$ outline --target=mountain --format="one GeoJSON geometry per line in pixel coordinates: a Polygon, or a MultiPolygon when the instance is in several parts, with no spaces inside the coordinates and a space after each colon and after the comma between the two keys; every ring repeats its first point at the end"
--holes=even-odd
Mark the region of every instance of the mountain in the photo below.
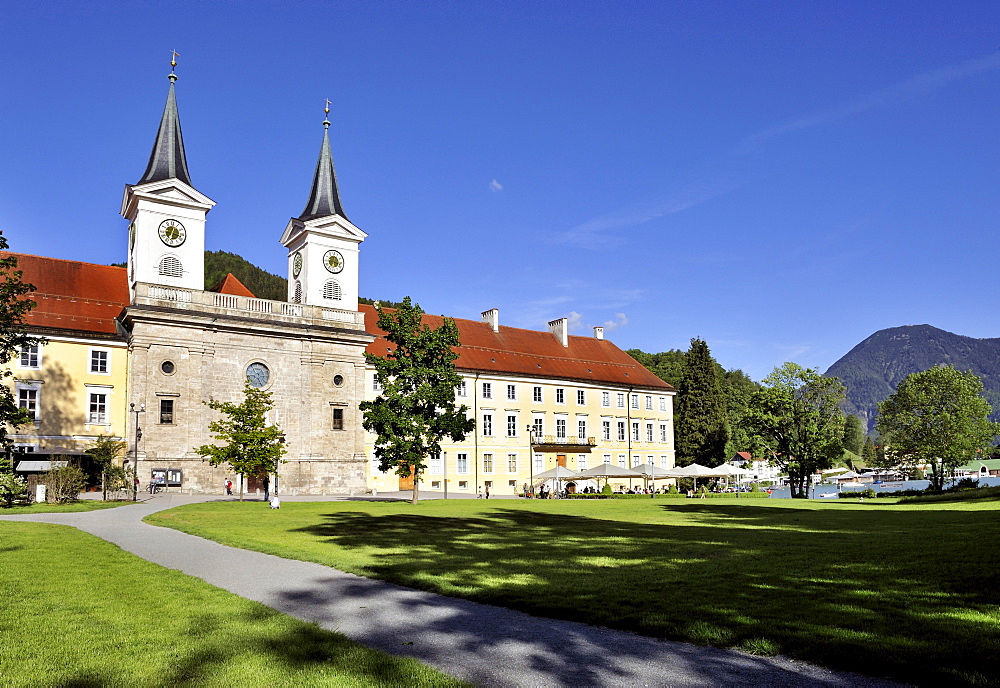
{"type": "Polygon", "coordinates": [[[873,428],[877,412],[877,404],[894,392],[897,384],[910,373],[923,371],[937,364],[949,364],[960,370],[970,370],[982,379],[985,389],[984,395],[994,409],[992,420],[1000,420],[1000,338],[978,339],[955,334],[927,325],[916,325],[891,328],[878,331],[860,343],[828,369],[826,374],[840,378],[847,388],[846,412],[855,414],[865,421],[869,429],[873,428]]]}
{"type": "Polygon", "coordinates": [[[287,279],[267,272],[247,261],[239,255],[223,251],[205,251],[205,290],[211,290],[230,272],[258,298],[283,301],[287,300],[287,279]]]}

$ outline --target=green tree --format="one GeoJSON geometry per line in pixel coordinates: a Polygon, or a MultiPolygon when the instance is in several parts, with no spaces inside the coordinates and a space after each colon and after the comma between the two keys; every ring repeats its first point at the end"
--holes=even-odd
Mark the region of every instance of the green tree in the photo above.
{"type": "MultiPolygon", "coordinates": [[[[280,427],[276,425],[268,425],[266,415],[273,407],[271,394],[253,386],[246,380],[243,393],[245,398],[240,404],[210,400],[204,403],[214,410],[221,411],[223,417],[210,423],[209,428],[219,445],[203,445],[195,449],[196,453],[206,458],[212,466],[226,464],[236,473],[245,477],[264,477],[276,470],[286,452],[280,427]]],[[[243,481],[240,483],[240,501],[244,500],[243,481]]]]}
{"type": "Polygon", "coordinates": [[[24,478],[16,475],[10,452],[6,451],[0,453],[0,507],[10,507],[19,502],[28,500],[28,486],[24,478]]]}
{"type": "Polygon", "coordinates": [[[467,417],[468,407],[455,405],[455,392],[462,379],[453,365],[458,356],[454,349],[459,346],[459,332],[454,320],[446,318],[437,330],[422,323],[423,310],[406,297],[398,310],[378,307],[378,327],[386,333],[386,340],[394,345],[384,358],[366,352],[366,359],[375,369],[375,380],[382,390],[375,400],[362,402],[360,407],[364,414],[363,427],[377,435],[375,450],[382,472],[393,468],[399,476],[414,476],[412,504],[418,503],[418,480],[426,467],[425,458],[440,454],[440,442],[446,436],[459,443],[475,428],[475,420],[467,417]]]}
{"type": "Polygon", "coordinates": [[[127,443],[113,436],[102,434],[96,438],[87,452],[94,460],[101,473],[102,491],[102,497],[106,502],[109,482],[115,483],[115,490],[118,483],[124,480],[124,475],[118,476],[119,471],[115,470],[117,466],[117,460],[127,447],[127,443]]]}
{"type": "Polygon", "coordinates": [[[755,455],[763,449],[753,434],[747,428],[744,421],[749,400],[753,393],[759,389],[760,385],[754,381],[741,370],[734,369],[725,372],[723,376],[723,385],[726,397],[726,412],[728,433],[728,439],[725,454],[727,460],[740,451],[747,451],[755,455]]]}
{"type": "MultiPolygon", "coordinates": [[[[0,255],[0,365],[8,364],[23,347],[42,343],[44,339],[31,336],[27,333],[25,320],[28,314],[37,304],[25,296],[35,291],[35,286],[22,282],[22,272],[17,269],[18,260],[15,255],[0,255]]],[[[19,407],[9,386],[0,384],[0,451],[10,447],[9,430],[25,423],[31,420],[29,413],[19,407]]],[[[0,231],[0,250],[6,250],[9,244],[0,231]]],[[[0,380],[11,377],[13,373],[5,367],[0,374],[0,380]]]]}
{"type": "Polygon", "coordinates": [[[866,432],[863,421],[855,415],[850,414],[845,417],[843,443],[844,449],[856,455],[860,455],[862,453],[866,432]]]}
{"type": "Polygon", "coordinates": [[[672,350],[654,354],[650,354],[637,349],[630,349],[625,352],[661,379],[675,387],[679,386],[682,377],[685,357],[685,352],[678,350],[672,350]]]}
{"type": "Polygon", "coordinates": [[[683,371],[678,390],[677,416],[675,420],[677,464],[683,466],[696,462],[713,468],[726,460],[727,429],[726,400],[718,365],[712,357],[706,342],[694,337],[685,356],[683,371]]]}
{"type": "Polygon", "coordinates": [[[888,445],[887,452],[895,463],[909,472],[921,465],[929,466],[931,488],[942,490],[947,472],[975,457],[977,450],[988,448],[992,439],[1000,433],[1000,425],[987,419],[993,409],[983,397],[983,383],[972,371],[962,372],[950,366],[936,366],[927,370],[909,375],[901,381],[892,395],[879,405],[877,427],[888,445]]]}
{"type": "Polygon", "coordinates": [[[76,500],[86,485],[86,475],[80,467],[68,461],[64,466],[51,469],[44,474],[43,480],[47,488],[47,500],[57,503],[64,503],[76,500]]]}
{"type": "Polygon", "coordinates": [[[808,496],[809,483],[814,472],[831,467],[834,460],[839,459],[843,451],[843,415],[840,408],[845,396],[844,386],[837,379],[822,376],[814,369],[806,369],[793,363],[787,363],[777,368],[763,380],[763,388],[753,394],[748,403],[746,418],[747,424],[765,446],[771,461],[788,473],[792,498],[803,498],[808,496]]]}
{"type": "Polygon", "coordinates": [[[867,467],[878,467],[879,461],[879,454],[873,441],[870,437],[866,437],[862,448],[861,457],[863,465],[867,467]]]}

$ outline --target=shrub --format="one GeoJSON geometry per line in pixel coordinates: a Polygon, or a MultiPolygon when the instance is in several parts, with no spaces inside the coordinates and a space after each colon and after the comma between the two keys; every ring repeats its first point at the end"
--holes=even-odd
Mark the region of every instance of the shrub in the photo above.
{"type": "Polygon", "coordinates": [[[878,496],[874,489],[870,488],[866,488],[868,489],[855,491],[856,490],[846,491],[841,491],[838,496],[840,498],[865,498],[874,499],[878,496]]]}
{"type": "Polygon", "coordinates": [[[77,466],[69,464],[63,467],[52,469],[44,474],[44,482],[47,487],[47,500],[62,503],[76,500],[86,484],[86,474],[77,466]]]}
{"type": "Polygon", "coordinates": [[[753,483],[750,490],[751,493],[758,493],[761,491],[759,486],[757,483],[753,483]]]}
{"type": "Polygon", "coordinates": [[[610,488],[610,485],[606,483],[604,487],[602,488],[601,493],[603,495],[609,495],[613,494],[612,488],[610,488]]]}
{"type": "Polygon", "coordinates": [[[944,490],[949,492],[976,489],[979,487],[978,479],[966,477],[958,481],[952,486],[944,490]]]}
{"type": "Polygon", "coordinates": [[[16,504],[28,501],[28,487],[26,481],[21,477],[11,472],[0,474],[0,506],[5,507],[11,507],[16,504]]]}
{"type": "Polygon", "coordinates": [[[670,495],[674,495],[678,494],[678,490],[676,485],[675,484],[671,484],[668,489],[667,488],[666,494],[670,495]]]}

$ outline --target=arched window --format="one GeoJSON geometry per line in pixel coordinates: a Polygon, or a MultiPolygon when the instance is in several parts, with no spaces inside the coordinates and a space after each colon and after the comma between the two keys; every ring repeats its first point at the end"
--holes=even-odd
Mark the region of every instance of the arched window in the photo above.
{"type": "Polygon", "coordinates": [[[301,282],[297,280],[295,283],[293,300],[297,304],[302,303],[302,287],[301,282]]]}
{"type": "Polygon", "coordinates": [[[162,258],[159,263],[159,275],[171,277],[182,277],[183,270],[181,262],[176,256],[168,255],[162,258]]]}
{"type": "Polygon", "coordinates": [[[330,300],[341,300],[342,296],[342,292],[340,284],[335,280],[331,279],[324,284],[323,293],[323,298],[330,300]]]}

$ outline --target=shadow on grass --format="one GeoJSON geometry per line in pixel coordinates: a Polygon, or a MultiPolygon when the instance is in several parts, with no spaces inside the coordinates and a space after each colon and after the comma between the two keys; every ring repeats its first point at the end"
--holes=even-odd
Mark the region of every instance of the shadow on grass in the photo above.
{"type": "MultiPolygon", "coordinates": [[[[344,512],[326,514],[322,523],[300,530],[338,547],[373,552],[368,574],[404,585],[547,616],[634,631],[645,635],[723,646],[750,646],[764,638],[785,653],[832,667],[923,683],[932,680],[979,684],[996,684],[1000,592],[995,579],[1000,548],[997,513],[845,511],[706,504],[662,505],[662,510],[685,516],[668,524],[639,523],[503,508],[462,517],[344,512]]],[[[587,682],[586,663],[602,664],[601,657],[570,655],[568,662],[584,663],[584,668],[562,667],[575,682],[587,682]]],[[[565,650],[565,638],[538,639],[565,650]]]]}

